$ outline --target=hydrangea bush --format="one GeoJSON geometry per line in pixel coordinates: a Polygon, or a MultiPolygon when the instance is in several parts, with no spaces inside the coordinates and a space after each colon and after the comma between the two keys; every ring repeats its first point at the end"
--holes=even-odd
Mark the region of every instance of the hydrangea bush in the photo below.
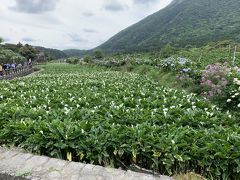
{"type": "Polygon", "coordinates": [[[180,57],[177,58],[171,57],[168,58],[160,61],[161,62],[157,65],[159,66],[165,70],[170,71],[178,71],[187,72],[191,71],[192,61],[188,59],[180,57]]]}
{"type": "Polygon", "coordinates": [[[240,109],[240,81],[239,68],[237,67],[229,67],[227,63],[223,63],[219,63],[208,65],[204,71],[202,71],[201,81],[200,85],[201,89],[201,95],[205,98],[213,101],[223,108],[227,110],[235,111],[240,109]]]}
{"type": "Polygon", "coordinates": [[[207,66],[205,70],[202,71],[202,74],[201,81],[200,85],[202,89],[202,96],[203,96],[208,99],[212,99],[219,96],[220,95],[222,95],[222,91],[225,89],[229,82],[228,79],[229,73],[230,75],[231,70],[232,69],[228,68],[227,63],[221,64],[222,63],[217,63],[215,64],[211,64],[207,66]]]}

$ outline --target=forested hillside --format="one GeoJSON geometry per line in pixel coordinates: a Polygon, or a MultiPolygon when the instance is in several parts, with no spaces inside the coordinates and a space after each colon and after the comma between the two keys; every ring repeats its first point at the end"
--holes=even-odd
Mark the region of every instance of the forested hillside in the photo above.
{"type": "Polygon", "coordinates": [[[34,47],[39,51],[44,53],[48,58],[49,59],[53,60],[57,59],[66,58],[67,56],[63,51],[55,49],[47,48],[38,46],[34,47]]]}
{"type": "Polygon", "coordinates": [[[82,57],[91,52],[87,50],[70,49],[66,49],[68,50],[63,50],[63,51],[66,55],[70,57],[74,56],[78,57],[82,57]]]}
{"type": "Polygon", "coordinates": [[[195,46],[201,46],[211,41],[232,40],[240,42],[240,36],[239,32],[240,28],[240,1],[236,0],[227,0],[229,1],[221,0],[173,0],[173,2],[165,8],[153,14],[134,25],[122,31],[97,48],[105,51],[106,52],[111,52],[153,50],[158,49],[168,44],[176,47],[195,46]]]}

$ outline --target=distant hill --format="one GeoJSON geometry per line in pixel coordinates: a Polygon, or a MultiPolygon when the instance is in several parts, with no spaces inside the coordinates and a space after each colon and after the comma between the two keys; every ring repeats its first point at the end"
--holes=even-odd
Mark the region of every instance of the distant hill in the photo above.
{"type": "Polygon", "coordinates": [[[177,47],[184,47],[189,45],[196,46],[201,46],[211,41],[232,40],[240,42],[240,0],[173,0],[172,3],[165,8],[151,15],[139,22],[127,28],[120,32],[98,47],[96,48],[105,51],[103,52],[149,51],[159,49],[168,44],[177,47]]]}
{"type": "Polygon", "coordinates": [[[80,57],[82,57],[91,52],[90,50],[85,50],[71,49],[66,49],[68,50],[63,50],[63,51],[67,56],[71,57],[75,56],[80,57]]]}
{"type": "Polygon", "coordinates": [[[35,46],[36,49],[41,52],[45,52],[43,53],[48,56],[48,58],[53,60],[58,59],[64,58],[68,57],[63,51],[55,49],[48,48],[37,46],[35,46]]]}

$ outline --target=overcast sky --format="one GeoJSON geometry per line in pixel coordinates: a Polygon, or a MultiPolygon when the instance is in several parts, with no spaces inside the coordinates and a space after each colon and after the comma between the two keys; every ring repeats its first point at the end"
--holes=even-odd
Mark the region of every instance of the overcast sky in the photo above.
{"type": "Polygon", "coordinates": [[[0,37],[4,38],[5,42],[11,43],[15,43],[19,42],[59,49],[67,49],[71,48],[80,49],[91,49],[101,44],[123,29],[137,22],[147,16],[161,9],[170,3],[172,0],[0,0],[0,37]]]}

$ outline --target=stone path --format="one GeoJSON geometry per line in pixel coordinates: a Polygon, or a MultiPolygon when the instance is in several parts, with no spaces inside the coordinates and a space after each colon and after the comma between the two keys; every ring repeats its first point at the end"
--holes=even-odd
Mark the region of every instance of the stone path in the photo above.
{"type": "Polygon", "coordinates": [[[22,152],[17,150],[10,150],[0,147],[0,180],[22,180],[26,179],[37,180],[173,180],[172,178],[165,176],[155,176],[138,173],[130,171],[125,171],[117,169],[108,168],[87,164],[66,161],[47,157],[43,156],[37,156],[27,153],[22,152]]]}

